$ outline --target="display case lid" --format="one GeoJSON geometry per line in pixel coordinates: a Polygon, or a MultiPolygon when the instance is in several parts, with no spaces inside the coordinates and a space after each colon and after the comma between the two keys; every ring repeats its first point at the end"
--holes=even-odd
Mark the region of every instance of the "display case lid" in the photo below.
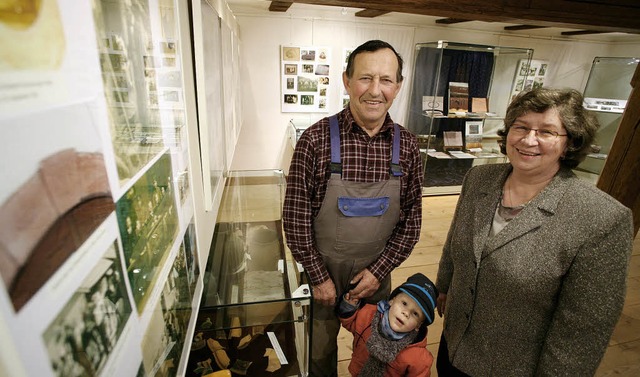
{"type": "Polygon", "coordinates": [[[416,44],[416,49],[427,48],[450,49],[473,51],[489,51],[502,54],[533,54],[533,49],[513,47],[503,46],[495,46],[454,42],[442,40],[438,40],[440,41],[421,43],[416,44]]]}

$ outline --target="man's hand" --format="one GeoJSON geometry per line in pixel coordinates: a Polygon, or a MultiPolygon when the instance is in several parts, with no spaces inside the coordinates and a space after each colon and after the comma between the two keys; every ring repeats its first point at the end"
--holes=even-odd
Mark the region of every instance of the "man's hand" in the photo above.
{"type": "Polygon", "coordinates": [[[335,305],[336,299],[336,289],[332,279],[328,279],[322,283],[318,285],[312,286],[313,292],[313,296],[314,300],[326,306],[331,306],[335,305]]]}
{"type": "Polygon", "coordinates": [[[360,272],[351,280],[351,284],[357,284],[354,288],[349,291],[350,298],[359,300],[364,299],[373,295],[377,291],[380,286],[380,282],[378,280],[368,269],[364,269],[364,270],[360,272]]]}

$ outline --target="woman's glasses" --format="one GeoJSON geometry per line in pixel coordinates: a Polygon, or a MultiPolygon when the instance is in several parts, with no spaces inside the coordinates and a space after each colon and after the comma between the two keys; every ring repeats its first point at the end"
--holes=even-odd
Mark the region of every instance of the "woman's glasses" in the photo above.
{"type": "Polygon", "coordinates": [[[566,134],[560,134],[556,131],[544,129],[535,129],[527,127],[520,125],[515,125],[509,128],[509,132],[515,136],[521,138],[528,136],[532,132],[530,131],[535,131],[536,137],[538,141],[543,142],[551,142],[556,141],[558,137],[563,136],[569,136],[566,134]]]}

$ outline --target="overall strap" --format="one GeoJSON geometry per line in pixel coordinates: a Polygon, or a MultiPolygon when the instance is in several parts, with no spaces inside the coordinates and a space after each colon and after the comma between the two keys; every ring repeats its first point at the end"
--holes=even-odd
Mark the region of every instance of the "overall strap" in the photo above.
{"type": "Polygon", "coordinates": [[[341,174],[342,168],[341,160],[340,141],[340,136],[337,115],[332,115],[334,116],[329,117],[330,127],[331,154],[331,162],[330,166],[332,175],[333,173],[341,174]]]}
{"type": "Polygon", "coordinates": [[[400,158],[400,129],[398,125],[394,123],[394,130],[392,152],[391,168],[391,173],[394,177],[398,177],[402,176],[402,170],[399,162],[400,158]]]}
{"type": "MultiPolygon", "coordinates": [[[[339,127],[338,122],[337,115],[329,116],[330,130],[331,152],[331,163],[330,165],[331,173],[341,174],[342,168],[341,160],[340,141],[339,127]]],[[[398,125],[394,123],[394,129],[392,151],[392,157],[390,167],[390,172],[394,177],[398,177],[402,176],[402,170],[400,164],[400,142],[401,138],[400,133],[400,129],[398,125]]]]}

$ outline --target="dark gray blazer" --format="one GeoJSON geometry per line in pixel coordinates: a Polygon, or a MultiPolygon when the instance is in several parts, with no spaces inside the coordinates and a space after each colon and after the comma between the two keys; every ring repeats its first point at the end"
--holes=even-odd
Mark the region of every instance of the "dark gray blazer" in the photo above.
{"type": "Polygon", "coordinates": [[[512,168],[509,164],[479,166],[470,170],[465,179],[440,262],[436,286],[440,292],[447,293],[444,332],[451,361],[455,367],[473,376],[586,376],[595,374],[622,309],[625,297],[627,269],[632,248],[632,215],[630,210],[591,184],[576,177],[569,169],[561,169],[545,189],[538,195],[496,236],[490,237],[489,232],[504,182],[512,168]]]}

